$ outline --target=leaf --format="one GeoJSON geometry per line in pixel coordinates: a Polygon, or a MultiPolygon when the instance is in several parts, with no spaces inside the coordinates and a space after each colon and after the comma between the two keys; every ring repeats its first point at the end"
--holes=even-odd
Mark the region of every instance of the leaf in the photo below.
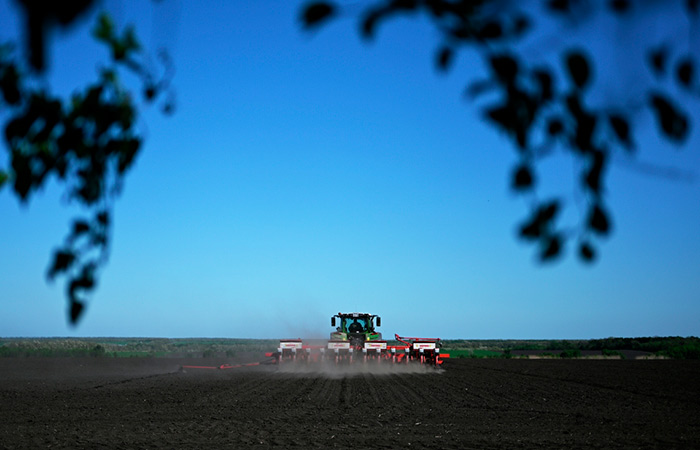
{"type": "Polygon", "coordinates": [[[590,67],[587,59],[581,51],[572,51],[567,54],[566,59],[566,64],[569,75],[571,79],[577,88],[581,89],[589,82],[590,76],[590,67]]]}
{"type": "Polygon", "coordinates": [[[303,11],[301,19],[305,28],[309,29],[314,28],[320,25],[335,14],[335,7],[333,4],[326,2],[316,2],[308,5],[303,11]]]}
{"type": "Polygon", "coordinates": [[[155,84],[151,82],[149,82],[145,84],[143,92],[144,98],[148,101],[152,101],[155,97],[157,93],[157,88],[155,84]]]}
{"type": "Polygon", "coordinates": [[[686,57],[680,61],[677,66],[676,73],[679,82],[686,88],[691,88],[694,80],[694,75],[695,73],[693,61],[690,57],[686,57]]]}
{"type": "Polygon", "coordinates": [[[549,0],[548,4],[548,8],[553,12],[557,13],[561,13],[568,12],[570,8],[570,4],[569,0],[549,0]]]}
{"type": "Polygon", "coordinates": [[[623,144],[629,149],[633,148],[634,146],[631,140],[630,133],[630,128],[627,119],[622,116],[618,115],[609,115],[609,121],[611,126],[618,140],[623,144]]]}
{"type": "Polygon", "coordinates": [[[114,25],[109,15],[104,13],[99,16],[98,23],[96,27],[93,31],[93,35],[97,40],[109,43],[116,39],[115,36],[114,25]]]}
{"type": "Polygon", "coordinates": [[[76,220],[73,224],[73,229],[72,236],[77,237],[87,232],[89,232],[90,228],[88,222],[81,220],[76,220]]]}
{"type": "Polygon", "coordinates": [[[70,304],[69,313],[69,320],[72,325],[76,325],[84,311],[84,304],[77,300],[71,300],[70,304]]]}
{"type": "Polygon", "coordinates": [[[74,263],[76,259],[76,255],[72,251],[68,250],[57,250],[54,254],[53,263],[47,274],[48,278],[53,279],[57,275],[68,270],[74,263]]]}
{"type": "Polygon", "coordinates": [[[487,117],[492,121],[498,124],[507,131],[510,132],[514,131],[516,124],[516,118],[514,113],[510,107],[506,104],[502,105],[496,106],[486,111],[487,117]]]}
{"type": "Polygon", "coordinates": [[[81,290],[92,290],[95,286],[94,274],[95,266],[93,263],[89,263],[84,265],[81,271],[79,276],[75,277],[70,281],[69,288],[70,299],[75,299],[75,295],[76,291],[81,290]]]}
{"type": "Polygon", "coordinates": [[[112,54],[112,58],[116,61],[120,61],[124,60],[127,54],[127,47],[120,41],[116,40],[111,43],[112,54]]]}
{"type": "Polygon", "coordinates": [[[124,35],[122,39],[122,43],[127,50],[126,52],[139,50],[141,46],[136,35],[136,33],[133,26],[130,26],[125,29],[124,35]]]}
{"type": "Polygon", "coordinates": [[[14,185],[13,183],[14,192],[19,196],[22,201],[26,201],[34,184],[34,175],[31,169],[31,160],[19,152],[13,151],[11,163],[14,176],[14,185]]]}
{"type": "Polygon", "coordinates": [[[141,143],[140,139],[126,139],[118,143],[120,144],[120,149],[118,155],[118,167],[117,169],[120,175],[127,171],[133,163],[135,157],[139,150],[141,143]]]}
{"type": "Polygon", "coordinates": [[[656,76],[663,76],[665,73],[669,50],[666,46],[659,46],[658,48],[654,49],[649,52],[649,62],[656,76]]]}
{"type": "Polygon", "coordinates": [[[491,57],[490,61],[491,67],[498,80],[505,84],[513,84],[518,72],[518,64],[515,58],[509,55],[499,55],[491,57]]]}
{"type": "Polygon", "coordinates": [[[630,7],[629,0],[610,0],[609,5],[613,12],[620,14],[624,13],[628,11],[630,7]]]}
{"type": "Polygon", "coordinates": [[[98,222],[103,226],[108,226],[109,224],[109,212],[105,210],[103,210],[98,213],[96,217],[98,222]]]}
{"type": "Polygon", "coordinates": [[[586,262],[590,263],[594,261],[596,255],[595,250],[590,243],[584,241],[580,244],[579,251],[579,257],[586,262]]]}
{"type": "Polygon", "coordinates": [[[392,0],[384,5],[367,11],[364,16],[361,22],[361,36],[366,39],[371,39],[374,37],[379,20],[396,13],[414,10],[418,7],[418,0],[392,0]]]}
{"type": "Polygon", "coordinates": [[[651,95],[651,106],[656,115],[657,120],[662,131],[669,139],[678,143],[682,142],[688,135],[690,125],[686,114],[680,111],[668,100],[661,95],[655,93],[651,95]]]}
{"type": "Polygon", "coordinates": [[[508,97],[500,104],[491,105],[484,108],[485,118],[497,124],[515,139],[519,149],[522,150],[527,149],[527,141],[528,135],[538,108],[540,105],[537,100],[524,91],[519,90],[514,86],[509,86],[507,90],[508,97]]]}
{"type": "Polygon", "coordinates": [[[577,119],[575,140],[574,141],[575,147],[584,153],[590,152],[593,146],[592,142],[596,124],[596,117],[587,114],[583,114],[575,118],[577,119]]]}
{"type": "Polygon", "coordinates": [[[605,162],[605,154],[600,151],[595,151],[593,154],[593,160],[591,166],[584,179],[584,185],[594,193],[598,195],[601,193],[601,177],[605,162]]]}
{"type": "Polygon", "coordinates": [[[522,225],[520,229],[520,236],[526,239],[536,239],[543,235],[551,222],[555,217],[559,209],[559,205],[557,201],[553,201],[543,204],[535,211],[530,221],[522,225]]]}
{"type": "Polygon", "coordinates": [[[527,136],[528,130],[531,124],[531,118],[533,114],[532,105],[527,103],[527,99],[515,97],[512,97],[504,104],[494,106],[486,110],[486,118],[494,122],[499,125],[508,133],[515,136],[517,144],[521,150],[527,148],[527,136]]]}
{"type": "Polygon", "coordinates": [[[2,76],[0,78],[0,89],[2,92],[3,97],[6,103],[10,105],[17,105],[21,99],[21,95],[19,89],[19,74],[14,64],[7,64],[2,72],[2,76]]]}
{"type": "Polygon", "coordinates": [[[534,179],[530,167],[525,164],[523,164],[517,167],[513,175],[513,181],[512,185],[513,189],[520,191],[526,190],[532,188],[534,184],[534,179]]]}
{"type": "Polygon", "coordinates": [[[364,38],[369,39],[373,39],[376,27],[379,20],[383,15],[383,11],[374,10],[365,15],[364,19],[362,22],[361,33],[364,38]]]}
{"type": "Polygon", "coordinates": [[[582,154],[590,152],[593,146],[593,137],[597,121],[596,117],[583,109],[580,98],[579,93],[575,93],[567,97],[566,101],[567,107],[576,123],[574,139],[572,143],[574,148],[580,150],[582,154]]]}
{"type": "Polygon", "coordinates": [[[556,201],[551,201],[540,206],[538,210],[537,215],[538,219],[544,222],[552,221],[558,212],[559,208],[559,203],[556,201]]]}
{"type": "Polygon", "coordinates": [[[589,228],[598,234],[602,235],[606,235],[610,232],[611,228],[610,222],[605,211],[601,207],[600,205],[596,204],[591,208],[589,213],[588,226],[589,228]]]}
{"type": "Polygon", "coordinates": [[[560,255],[561,250],[562,246],[562,241],[561,237],[557,235],[552,235],[543,240],[543,248],[540,254],[540,261],[545,262],[553,259],[560,255]]]}
{"type": "Polygon", "coordinates": [[[439,51],[437,55],[436,62],[437,67],[442,71],[447,71],[450,67],[453,61],[454,51],[451,47],[447,46],[443,46],[439,51]]]}
{"type": "Polygon", "coordinates": [[[521,226],[519,233],[522,238],[531,240],[538,239],[542,232],[540,222],[533,221],[522,225],[521,226]]]}

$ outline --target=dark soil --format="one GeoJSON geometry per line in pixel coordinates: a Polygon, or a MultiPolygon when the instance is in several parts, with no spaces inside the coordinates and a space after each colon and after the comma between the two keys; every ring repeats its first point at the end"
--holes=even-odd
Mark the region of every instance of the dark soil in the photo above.
{"type": "Polygon", "coordinates": [[[664,360],[642,361],[614,360],[447,360],[441,373],[370,373],[361,371],[345,377],[338,373],[280,372],[275,365],[218,370],[196,369],[179,370],[182,364],[218,365],[237,361],[209,360],[79,358],[4,358],[0,360],[0,448],[247,448],[448,448],[700,448],[700,362],[664,360]]]}

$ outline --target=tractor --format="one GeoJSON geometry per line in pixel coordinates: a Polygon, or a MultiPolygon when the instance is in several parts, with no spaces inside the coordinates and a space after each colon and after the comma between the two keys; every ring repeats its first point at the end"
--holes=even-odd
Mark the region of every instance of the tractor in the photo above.
{"type": "Polygon", "coordinates": [[[356,313],[339,313],[331,317],[331,326],[336,329],[330,333],[330,339],[324,346],[305,342],[301,339],[282,339],[276,352],[270,352],[269,356],[274,356],[278,363],[301,361],[308,363],[324,361],[337,363],[352,363],[357,361],[370,362],[368,361],[399,363],[417,362],[437,366],[441,365],[444,358],[449,358],[449,354],[440,354],[440,338],[408,338],[395,335],[397,345],[390,345],[375,328],[381,326],[381,318],[376,314],[356,313]]]}

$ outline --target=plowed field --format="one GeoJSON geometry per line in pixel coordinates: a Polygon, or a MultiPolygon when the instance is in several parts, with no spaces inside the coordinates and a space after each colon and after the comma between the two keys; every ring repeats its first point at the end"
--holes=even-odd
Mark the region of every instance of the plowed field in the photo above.
{"type": "Polygon", "coordinates": [[[282,371],[272,365],[223,370],[180,370],[181,364],[203,364],[203,360],[87,358],[3,358],[0,362],[0,448],[273,448],[455,448],[700,448],[700,361],[552,360],[448,360],[442,372],[375,372],[358,370],[347,377],[338,372],[282,371]]]}

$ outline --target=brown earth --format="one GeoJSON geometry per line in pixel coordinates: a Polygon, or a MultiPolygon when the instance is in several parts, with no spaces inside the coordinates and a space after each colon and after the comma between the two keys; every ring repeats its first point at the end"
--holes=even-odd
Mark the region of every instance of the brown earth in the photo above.
{"type": "Polygon", "coordinates": [[[179,370],[182,364],[213,365],[231,361],[158,359],[68,358],[1,358],[0,363],[0,448],[248,448],[433,448],[438,449],[541,448],[700,448],[700,361],[557,360],[525,360],[467,359],[446,361],[443,371],[373,372],[355,368],[349,377],[332,370],[323,373],[266,366],[219,370],[179,370]]]}

